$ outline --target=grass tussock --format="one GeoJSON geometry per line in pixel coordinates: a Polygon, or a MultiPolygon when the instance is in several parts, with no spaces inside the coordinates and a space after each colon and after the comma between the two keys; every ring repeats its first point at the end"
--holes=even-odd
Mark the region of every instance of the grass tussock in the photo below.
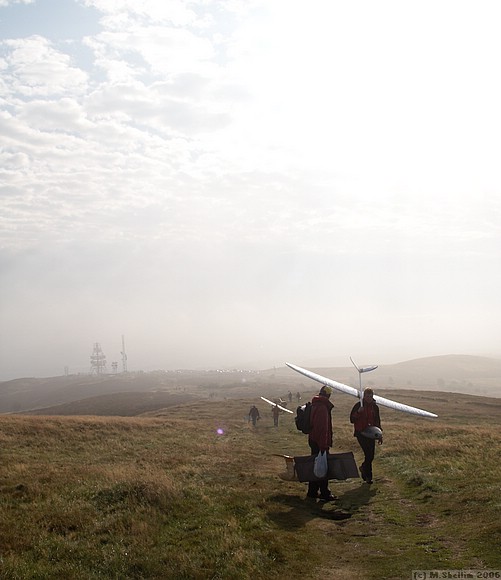
{"type": "MultiPolygon", "coordinates": [[[[0,416],[0,445],[3,469],[0,474],[0,535],[2,542],[0,577],[8,579],[169,579],[317,578],[396,579],[409,577],[413,569],[501,568],[500,484],[501,470],[497,463],[501,448],[499,407],[490,404],[488,424],[462,405],[447,403],[450,415],[429,422],[383,410],[385,444],[377,449],[374,486],[369,486],[358,480],[331,483],[338,502],[321,507],[304,501],[305,484],[280,480],[278,474],[284,470],[284,461],[272,454],[308,454],[307,439],[294,428],[291,416],[284,416],[276,430],[265,410],[256,430],[243,420],[250,400],[219,402],[200,401],[141,418],[0,416]],[[352,514],[349,520],[334,519],[341,509],[352,514]]],[[[358,461],[362,458],[346,417],[352,402],[348,397],[335,402],[335,451],[354,451],[358,461]]]]}

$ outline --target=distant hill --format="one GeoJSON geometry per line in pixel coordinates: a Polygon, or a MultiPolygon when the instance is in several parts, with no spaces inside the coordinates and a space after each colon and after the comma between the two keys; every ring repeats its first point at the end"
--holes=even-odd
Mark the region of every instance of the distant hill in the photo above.
{"type": "MultiPolygon", "coordinates": [[[[311,392],[317,390],[317,384],[284,366],[260,371],[157,371],[100,376],[78,375],[47,378],[21,378],[0,383],[0,413],[39,412],[46,414],[57,414],[134,415],[195,398],[209,399],[243,398],[262,395],[267,396],[283,396],[289,391],[311,392]]],[[[501,360],[483,357],[459,355],[446,355],[412,360],[390,365],[383,365],[373,372],[364,376],[364,385],[373,385],[379,389],[398,389],[455,392],[494,397],[501,397],[501,360]]],[[[308,368],[323,375],[352,386],[358,386],[358,376],[354,368],[349,366],[330,368],[308,368]]],[[[301,361],[290,361],[301,366],[301,361]]]]}
{"type": "Polygon", "coordinates": [[[107,376],[75,375],[46,378],[28,378],[16,379],[0,383],[0,412],[17,412],[58,405],[94,396],[99,396],[118,392],[139,391],[145,391],[157,388],[162,385],[154,373],[143,374],[129,373],[131,374],[107,376]]]}
{"type": "Polygon", "coordinates": [[[484,357],[460,355],[448,355],[444,356],[428,357],[380,367],[379,374],[385,380],[388,387],[400,387],[407,388],[416,386],[420,389],[448,391],[499,397],[501,396],[501,360],[484,357]]]}
{"type": "MultiPolygon", "coordinates": [[[[366,386],[373,385],[377,388],[386,389],[412,389],[454,392],[496,397],[501,397],[501,360],[485,357],[462,355],[444,355],[415,359],[390,365],[381,365],[374,371],[365,375],[363,381],[366,386]]],[[[299,361],[289,361],[322,375],[358,388],[358,375],[354,367],[306,367],[299,361]]],[[[285,367],[278,369],[269,370],[265,372],[279,380],[290,376],[291,370],[285,367]]],[[[303,385],[307,385],[312,382],[298,374],[303,385]]],[[[365,364],[377,364],[377,361],[361,361],[365,364]]]]}
{"type": "Polygon", "coordinates": [[[84,399],[120,393],[149,393],[158,391],[175,395],[185,395],[211,397],[217,392],[219,396],[226,396],[227,392],[242,385],[251,385],[256,379],[258,373],[237,371],[227,372],[182,370],[184,371],[173,371],[131,372],[126,374],[108,375],[75,375],[46,378],[20,378],[0,383],[0,413],[16,413],[50,408],[78,401],[82,403],[84,399]]]}

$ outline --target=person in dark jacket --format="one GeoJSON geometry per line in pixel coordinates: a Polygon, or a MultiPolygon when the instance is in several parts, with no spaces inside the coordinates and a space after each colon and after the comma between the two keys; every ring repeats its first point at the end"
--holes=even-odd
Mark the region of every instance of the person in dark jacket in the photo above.
{"type": "MultiPolygon", "coordinates": [[[[309,434],[308,441],[311,450],[311,454],[316,456],[320,451],[324,451],[328,452],[333,442],[332,420],[331,413],[334,406],[330,400],[332,392],[332,388],[328,386],[324,385],[321,389],[318,395],[313,397],[310,417],[311,429],[309,434]]],[[[335,498],[331,493],[328,487],[328,478],[323,480],[313,481],[309,482],[308,488],[307,497],[316,499],[318,498],[322,501],[333,501],[335,498]]]]}
{"type": "MultiPolygon", "coordinates": [[[[376,440],[366,437],[361,433],[368,427],[375,426],[382,430],[381,425],[379,409],[373,398],[374,394],[372,388],[365,388],[363,396],[363,405],[359,402],[354,405],[351,411],[350,417],[350,421],[354,426],[354,435],[357,439],[360,446],[364,453],[364,461],[359,468],[361,473],[362,479],[369,484],[372,484],[372,464],[375,453],[375,444],[376,440]]],[[[379,444],[383,444],[383,439],[381,436],[378,440],[379,444]]]]}
{"type": "Polygon", "coordinates": [[[277,402],[272,408],[271,411],[273,418],[274,423],[274,427],[278,427],[279,423],[279,416],[284,412],[279,409],[277,402]]]}
{"type": "Polygon", "coordinates": [[[256,421],[260,419],[260,415],[259,411],[255,405],[253,405],[250,409],[248,416],[251,421],[252,419],[252,423],[255,428],[256,425],[256,421]]]}

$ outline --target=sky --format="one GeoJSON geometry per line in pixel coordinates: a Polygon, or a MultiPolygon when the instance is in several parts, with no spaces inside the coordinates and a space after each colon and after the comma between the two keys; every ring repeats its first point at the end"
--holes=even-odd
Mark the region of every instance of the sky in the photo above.
{"type": "Polygon", "coordinates": [[[113,361],[121,365],[122,335],[125,341],[129,370],[224,368],[266,368],[285,364],[347,366],[351,355],[358,364],[388,364],[421,357],[457,354],[501,357],[501,106],[501,6],[497,0],[343,1],[239,0],[0,0],[0,380],[29,376],[50,376],[89,371],[94,344],[100,343],[110,372],[113,361]]]}

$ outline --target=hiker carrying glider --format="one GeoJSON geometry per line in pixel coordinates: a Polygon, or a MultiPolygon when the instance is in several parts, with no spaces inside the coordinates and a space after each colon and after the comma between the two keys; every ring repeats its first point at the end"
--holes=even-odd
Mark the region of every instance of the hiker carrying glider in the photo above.
{"type": "MultiPolygon", "coordinates": [[[[311,454],[316,456],[320,452],[328,452],[333,442],[332,420],[331,413],[334,406],[330,399],[333,390],[330,386],[324,385],[320,390],[318,395],[313,397],[310,417],[311,429],[308,436],[308,443],[311,450],[311,454]]],[[[328,479],[312,481],[308,483],[307,498],[318,498],[322,501],[333,501],[335,498],[331,493],[328,487],[328,479]]]]}
{"type": "Polygon", "coordinates": [[[366,388],[363,393],[363,397],[362,402],[357,402],[353,407],[350,414],[350,421],[354,426],[354,435],[357,439],[360,446],[364,453],[364,461],[360,467],[362,479],[369,484],[372,484],[372,464],[375,453],[375,443],[377,438],[379,444],[383,443],[382,433],[379,408],[374,399],[374,394],[372,388],[366,388]]]}
{"type": "Polygon", "coordinates": [[[375,439],[378,438],[381,445],[382,435],[380,427],[379,411],[378,404],[400,411],[424,417],[437,418],[436,414],[428,411],[407,405],[379,396],[374,396],[372,390],[365,390],[370,396],[371,412],[375,415],[366,415],[364,419],[365,407],[362,385],[362,374],[377,369],[376,365],[365,367],[358,367],[350,357],[352,363],[359,373],[359,389],[338,382],[298,366],[289,363],[285,364],[293,370],[311,379],[331,388],[353,396],[360,397],[360,402],[354,406],[350,415],[350,421],[355,424],[355,434],[364,452],[365,459],[362,465],[362,476],[366,482],[372,483],[372,462],[375,450],[375,439]],[[361,432],[365,429],[361,426],[363,419],[367,424],[366,434],[367,442],[361,432]],[[357,424],[357,414],[361,415],[357,424]]]}
{"type": "Polygon", "coordinates": [[[279,421],[279,415],[283,413],[283,412],[278,404],[276,404],[272,407],[271,411],[273,418],[274,423],[274,427],[278,427],[279,421]]]}
{"type": "Polygon", "coordinates": [[[294,412],[281,405],[286,404],[286,403],[280,399],[278,399],[281,404],[270,400],[262,396],[260,398],[267,403],[273,407],[271,411],[274,419],[274,426],[278,428],[278,418],[281,412],[285,412],[291,414],[294,412]]]}

